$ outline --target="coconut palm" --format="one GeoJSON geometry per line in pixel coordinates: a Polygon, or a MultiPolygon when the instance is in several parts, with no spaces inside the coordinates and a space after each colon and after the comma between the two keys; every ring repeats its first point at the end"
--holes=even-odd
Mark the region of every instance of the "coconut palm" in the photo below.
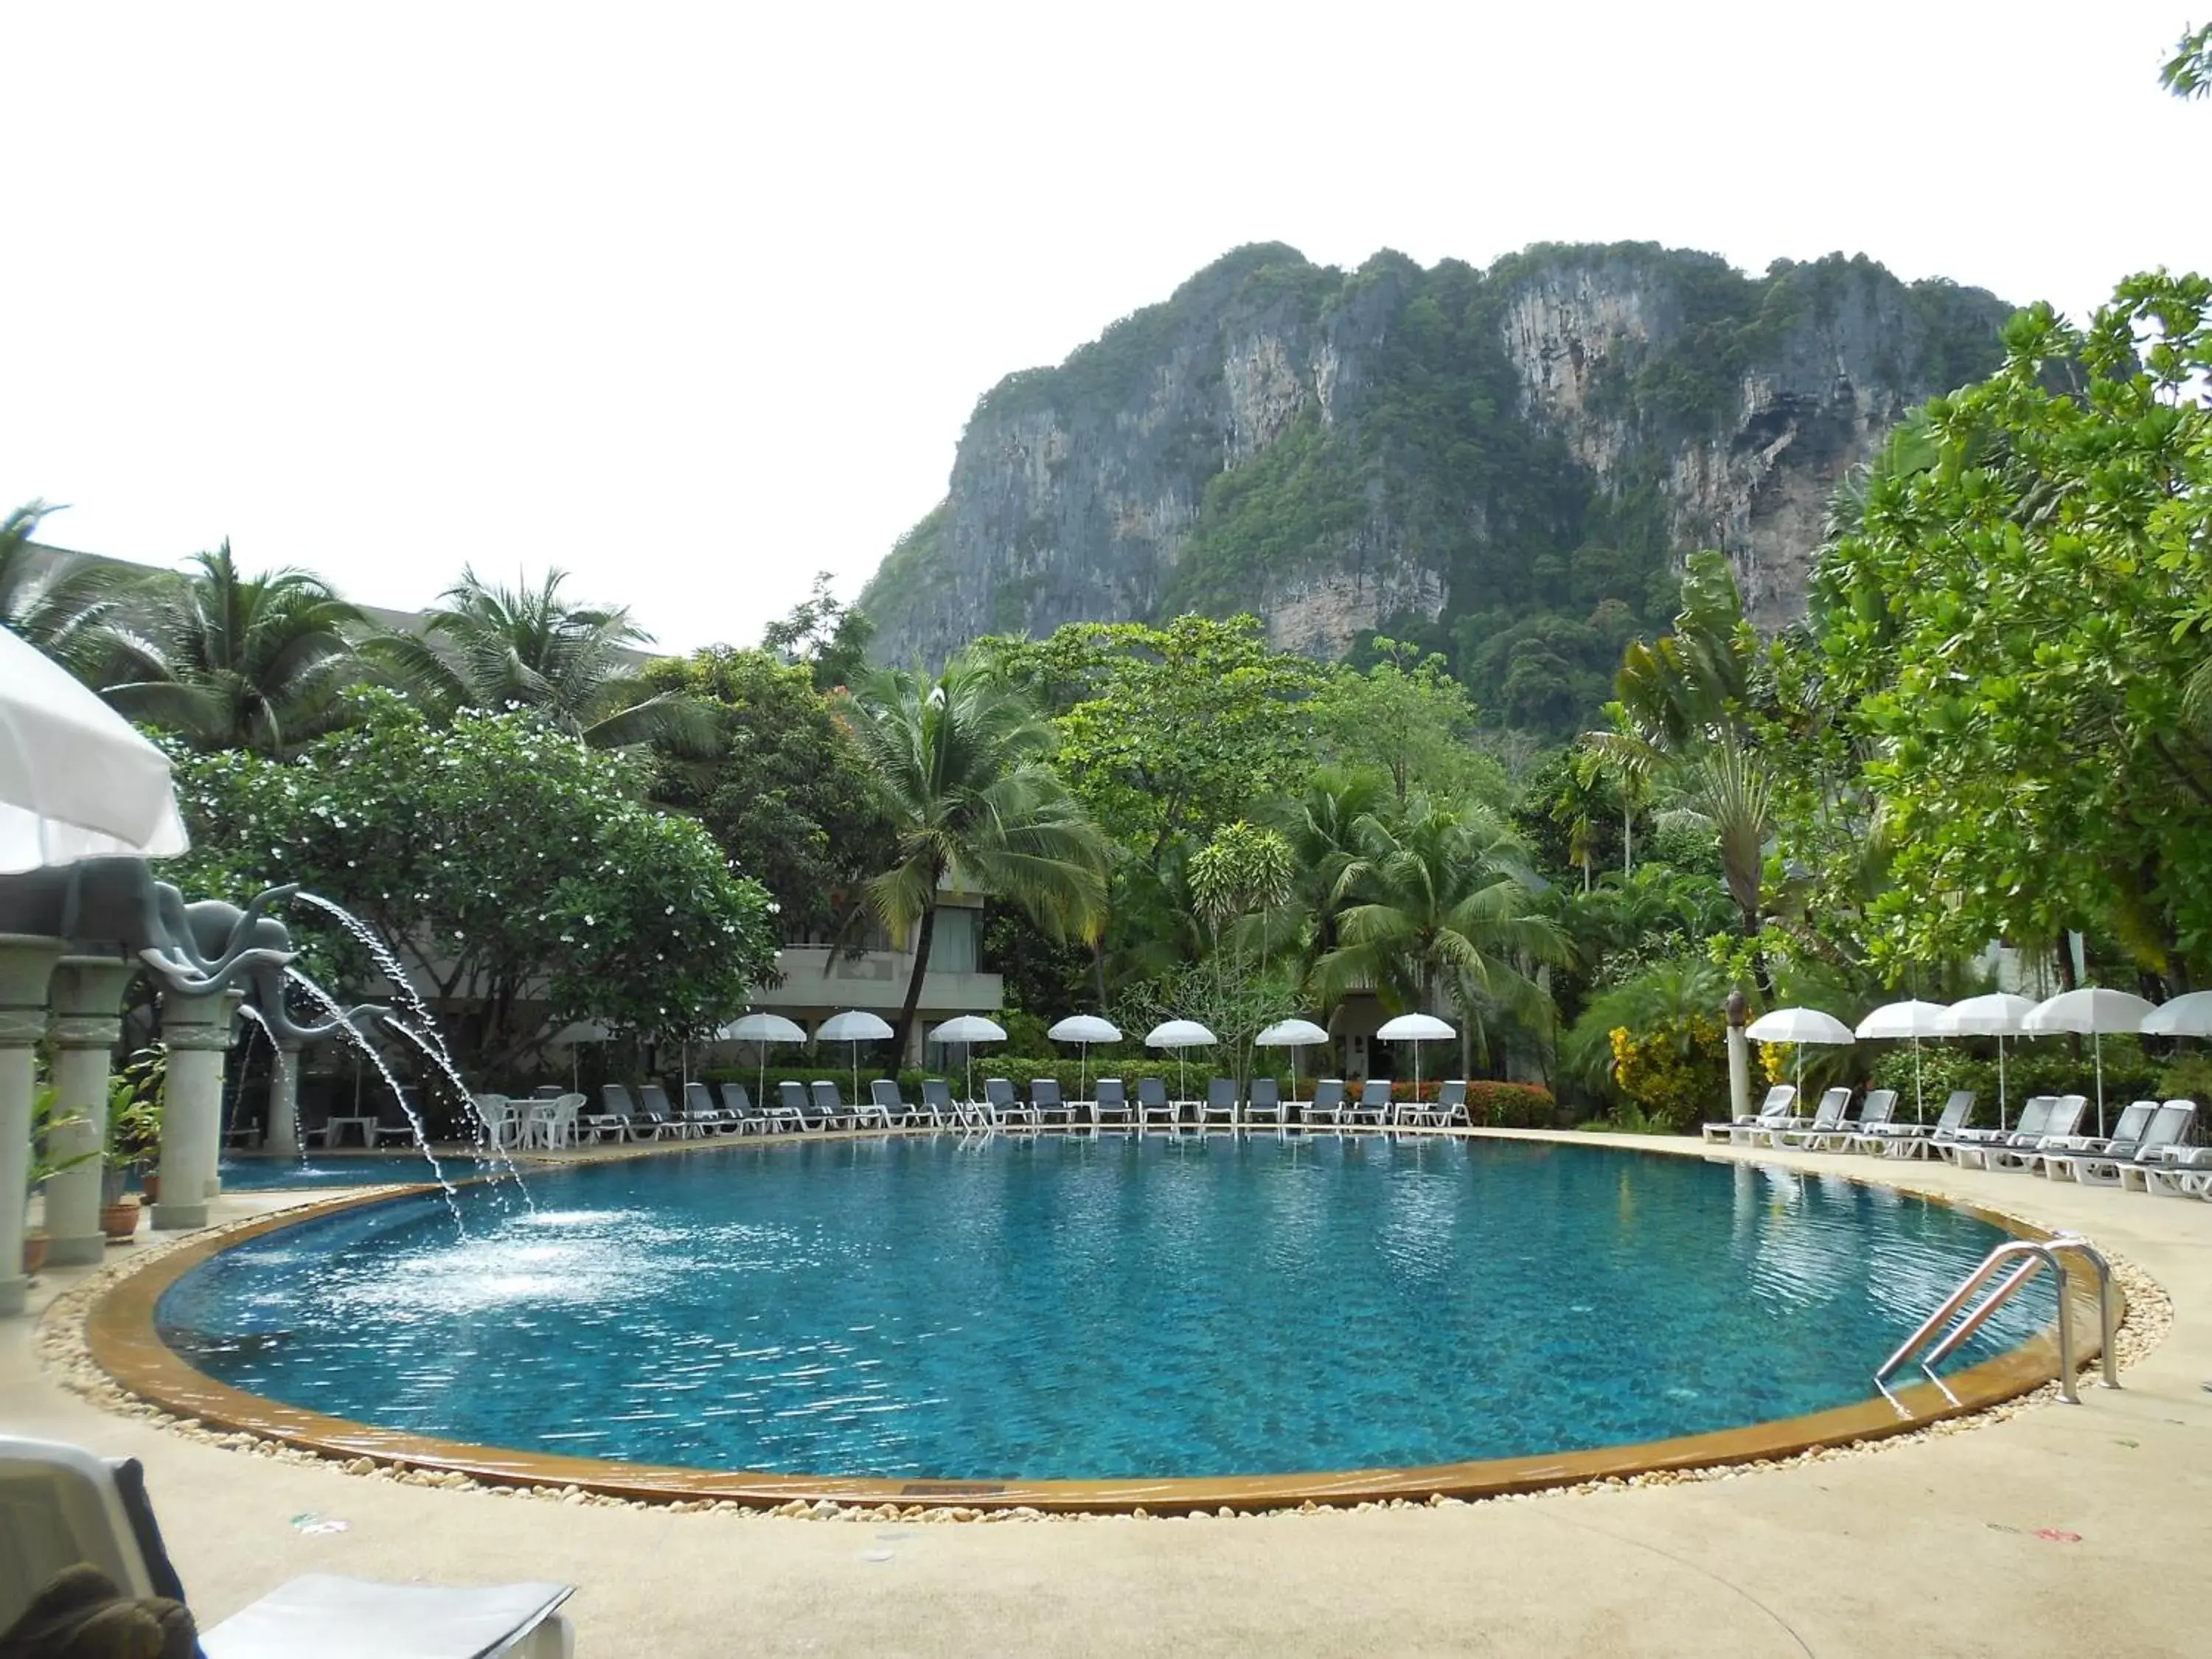
{"type": "Polygon", "coordinates": [[[133,583],[119,568],[76,555],[33,551],[33,538],[51,507],[35,500],[11,512],[0,524],[0,627],[5,627],[81,676],[94,678],[109,648],[104,630],[133,583]]]}
{"type": "Polygon", "coordinates": [[[561,730],[596,747],[619,747],[657,740],[694,751],[712,746],[712,712],[681,692],[654,692],[638,676],[636,647],[653,637],[632,621],[626,609],[572,605],[561,592],[567,574],[551,569],[536,588],[489,584],[469,568],[424,617],[422,634],[386,634],[364,643],[364,653],[403,684],[417,703],[437,718],[447,719],[464,708],[495,712],[514,708],[532,711],[561,730]]]}
{"type": "Polygon", "coordinates": [[[1416,794],[1401,814],[1369,813],[1356,826],[1354,855],[1339,873],[1339,945],[1315,965],[1315,984],[1326,1000],[1368,987],[1404,1010],[1429,1010],[1447,995],[1471,1030],[1489,1006],[1536,1018],[1548,1000],[1531,976],[1535,967],[1566,959],[1566,943],[1555,924],[1538,912],[1518,842],[1486,808],[1452,809],[1416,794]]]}
{"type": "Polygon", "coordinates": [[[362,673],[348,632],[363,626],[361,614],[319,579],[297,568],[281,568],[252,579],[241,575],[227,540],[217,550],[194,555],[188,572],[149,582],[133,599],[131,608],[143,627],[103,624],[100,641],[111,654],[100,676],[100,692],[112,706],[131,718],[173,732],[196,746],[209,749],[249,748],[281,757],[295,746],[343,722],[339,693],[362,673]]]}
{"type": "Polygon", "coordinates": [[[1109,854],[1105,839],[1047,763],[1056,741],[1054,730],[1017,691],[979,665],[956,659],[934,682],[912,672],[878,672],[865,680],[855,700],[856,734],[894,823],[897,860],[869,882],[870,903],[896,940],[914,939],[914,963],[894,1036],[904,1053],[928,965],[940,889],[945,884],[1018,906],[1050,937],[1093,939],[1103,917],[1109,854]]]}

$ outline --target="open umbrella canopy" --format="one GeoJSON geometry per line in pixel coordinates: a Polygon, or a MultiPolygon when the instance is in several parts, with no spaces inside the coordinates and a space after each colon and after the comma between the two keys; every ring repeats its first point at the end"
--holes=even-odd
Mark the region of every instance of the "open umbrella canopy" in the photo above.
{"type": "Polygon", "coordinates": [[[1255,1046],[1294,1048],[1327,1044],[1330,1040],[1328,1032],[1317,1024],[1303,1019],[1292,1018],[1280,1021],[1263,1030],[1254,1040],[1255,1046]]]}
{"type": "Polygon", "coordinates": [[[2021,1022],[2036,1005],[2027,998],[2008,993],[1995,993],[1966,999],[1949,1006],[1943,1020],[1945,1036],[2002,1036],[2015,1034],[2022,1030],[2021,1022]]]}
{"type": "Polygon", "coordinates": [[[1747,1028],[1747,1036],[1754,1041],[1779,1043],[1843,1045],[1855,1042],[1853,1032],[1835,1018],[1819,1010],[1800,1007],[1784,1007],[1762,1015],[1747,1028]]]}
{"type": "Polygon", "coordinates": [[[2154,1005],[2137,995],[2110,988],[2087,987],[2058,994],[2036,1006],[2022,1018],[2021,1030],[2027,1034],[2069,1033],[2093,1035],[2096,1082],[2099,1137],[2106,1133],[2106,1113],[2101,1061],[2101,1035],[2106,1032],[2135,1032],[2141,1030],[2142,1021],[2155,1012],[2154,1005]]]}
{"type": "Polygon", "coordinates": [[[1920,1000],[1906,1000],[1881,1006],[1870,1012],[1856,1026],[1855,1036],[1861,1039],[1899,1039],[1950,1035],[1944,1023],[1950,1011],[1945,1006],[1920,1000]]]}
{"type": "Polygon", "coordinates": [[[802,1027],[788,1018],[769,1013],[756,1012],[720,1027],[715,1033],[718,1041],[769,1043],[805,1043],[807,1036],[802,1027]]]}
{"type": "Polygon", "coordinates": [[[815,1033],[818,1041],[853,1042],[888,1039],[894,1035],[893,1028],[878,1016],[868,1011],[849,1010],[839,1012],[823,1022],[815,1033]]]}
{"type": "Polygon", "coordinates": [[[1998,1085],[1998,1127],[2005,1127],[2007,1113],[2004,1036],[2020,1033],[2024,1019],[2035,1006],[2028,998],[2001,992],[1969,998],[1949,1006],[1942,1022],[1947,1036],[1990,1036],[1997,1038],[1998,1085]]]}
{"type": "Polygon", "coordinates": [[[1108,1020],[1095,1015],[1073,1015],[1063,1018],[1049,1028],[1047,1033],[1048,1040],[1062,1042],[1087,1043],[1119,1042],[1121,1036],[1120,1030],[1108,1020]]]}
{"type": "Polygon", "coordinates": [[[1456,1030],[1442,1019],[1426,1013],[1413,1012],[1398,1016],[1384,1023],[1376,1032],[1377,1037],[1386,1041],[1432,1041],[1450,1040],[1457,1036],[1456,1030]]]}
{"type": "Polygon", "coordinates": [[[2139,1029],[2145,1034],[2169,1036],[2212,1036],[2212,991],[2189,993],[2159,1006],[2142,1019],[2139,1029]]]}
{"type": "Polygon", "coordinates": [[[1945,1024],[1950,1012],[1947,1006],[1925,1000],[1906,1000],[1881,1006],[1864,1017],[1855,1030],[1859,1039],[1911,1039],[1913,1049],[1915,1122],[1923,1121],[1923,1080],[1919,1045],[1920,1037],[1949,1035],[1945,1024]]]}
{"type": "Polygon", "coordinates": [[[994,1042],[1006,1040],[1007,1034],[1002,1027],[985,1018],[964,1014],[943,1023],[929,1033],[930,1040],[939,1043],[955,1043],[994,1042]]]}
{"type": "Polygon", "coordinates": [[[2135,1032],[2141,1030],[2142,1020],[2155,1012],[2155,1006],[2142,997],[2111,988],[2087,987],[2058,994],[2035,1006],[2021,1020],[2021,1030],[2031,1034],[2066,1033],[2084,1034],[2135,1032]]]}
{"type": "Polygon", "coordinates": [[[0,629],[0,872],[17,872],[96,856],[169,856],[187,851],[189,840],[176,805],[168,762],[163,753],[68,672],[16,635],[0,629]]]}
{"type": "Polygon", "coordinates": [[[572,1047],[579,1045],[604,1042],[610,1040],[611,1033],[607,1026],[599,1021],[585,1020],[573,1023],[561,1029],[546,1040],[548,1047],[572,1047]]]}

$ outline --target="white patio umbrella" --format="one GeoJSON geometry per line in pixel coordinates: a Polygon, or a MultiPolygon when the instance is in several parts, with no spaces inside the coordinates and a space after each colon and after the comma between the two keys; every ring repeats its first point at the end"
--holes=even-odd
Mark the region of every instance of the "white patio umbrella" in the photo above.
{"type": "Polygon", "coordinates": [[[2061,994],[2037,1005],[2022,1019],[2021,1030],[2028,1034],[2070,1033],[2092,1035],[2096,1074],[2099,1137],[2106,1133],[2101,1058],[2101,1035],[2106,1032],[2139,1032],[2143,1020],[2155,1012],[2154,1006],[2138,995],[2109,988],[2088,987],[2061,994]]]}
{"type": "Polygon", "coordinates": [[[186,852],[190,842],[177,808],[167,757],[63,667],[13,633],[0,628],[0,873],[18,872],[100,855],[161,857],[186,852]]]}
{"type": "Polygon", "coordinates": [[[1087,1049],[1091,1043],[1119,1042],[1121,1035],[1118,1028],[1104,1018],[1093,1015],[1076,1015],[1062,1018],[1048,1030],[1048,1040],[1059,1042],[1073,1042],[1079,1045],[1079,1096],[1087,1093],[1087,1049]]]}
{"type": "Polygon", "coordinates": [[[2142,1021],[2139,1030],[2148,1035],[2212,1037],[2212,990],[2182,994],[2156,1006],[2142,1021]]]}
{"type": "Polygon", "coordinates": [[[1838,1046],[1851,1044],[1855,1040],[1852,1031],[1835,1018],[1819,1010],[1793,1006],[1774,1010],[1751,1023],[1745,1031],[1749,1039],[1764,1042],[1784,1042],[1796,1046],[1796,1090],[1802,1101],[1802,1047],[1808,1044],[1838,1046]]]}
{"type": "Polygon", "coordinates": [[[1155,1027],[1146,1037],[1146,1046],[1176,1051],[1178,1060],[1178,1097],[1188,1097],[1186,1073],[1183,1051],[1192,1046],[1213,1046],[1218,1040],[1206,1026],[1195,1021],[1178,1019],[1164,1023],[1155,1027]]]}
{"type": "Polygon", "coordinates": [[[860,1042],[886,1040],[894,1035],[893,1028],[878,1016],[867,1011],[847,1010],[828,1018],[816,1031],[817,1041],[845,1041],[852,1044],[852,1061],[854,1104],[858,1103],[857,1044],[860,1042]]]}
{"type": "Polygon", "coordinates": [[[1398,1016],[1384,1023],[1376,1035],[1384,1041],[1409,1041],[1414,1044],[1414,1098],[1419,1099],[1420,1044],[1424,1041],[1455,1039],[1458,1034],[1455,1029],[1440,1018],[1426,1013],[1414,1012],[1398,1016]]]}
{"type": "Polygon", "coordinates": [[[2005,1128],[2006,1097],[2004,1036],[2020,1032],[2023,1018],[2035,1006],[2027,997],[2001,992],[1966,999],[1951,1006],[1945,1015],[1945,1028],[1949,1034],[1961,1036],[1992,1036],[1996,1038],[1999,1074],[1998,1128],[2005,1128]]]}
{"type": "Polygon", "coordinates": [[[997,1024],[980,1016],[963,1015],[945,1022],[929,1034],[930,1040],[941,1044],[957,1042],[963,1045],[967,1066],[968,1098],[973,1100],[972,1045],[979,1042],[1004,1042],[1008,1034],[997,1024]]]}
{"type": "Polygon", "coordinates": [[[1916,1122],[1924,1121],[1919,1042],[1922,1036],[1938,1036],[1948,1034],[1943,1023],[1950,1011],[1944,1006],[1920,1000],[1905,1000],[1878,1006],[1862,1020],[1855,1030],[1856,1038],[1875,1040],[1910,1039],[1913,1046],[1916,1122]]]}
{"type": "Polygon", "coordinates": [[[580,1078],[580,1048],[589,1043],[604,1043],[610,1040],[611,1033],[606,1025],[596,1020],[586,1020],[573,1023],[561,1029],[547,1040],[548,1047],[566,1047],[570,1051],[572,1065],[572,1093],[578,1089],[580,1078]]]}
{"type": "Polygon", "coordinates": [[[1297,1099],[1297,1049],[1305,1046],[1326,1045],[1329,1041],[1328,1034],[1322,1026],[1297,1018],[1280,1021],[1266,1028],[1254,1040],[1255,1047],[1285,1048],[1291,1051],[1291,1097],[1294,1103],[1297,1099]]]}
{"type": "Polygon", "coordinates": [[[758,1045],[759,1066],[757,1099],[764,1103],[766,1059],[769,1048],[773,1044],[805,1044],[807,1035],[799,1024],[786,1018],[763,1012],[744,1016],[718,1029],[715,1035],[719,1041],[754,1042],[758,1045]]]}

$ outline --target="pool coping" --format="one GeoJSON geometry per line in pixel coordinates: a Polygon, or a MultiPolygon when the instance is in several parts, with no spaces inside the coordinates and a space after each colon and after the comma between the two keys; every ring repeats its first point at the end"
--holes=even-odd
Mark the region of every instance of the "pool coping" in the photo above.
{"type": "MultiPolygon", "coordinates": [[[[347,1212],[436,1193],[436,1186],[410,1183],[305,1202],[163,1250],[100,1295],[86,1316],[83,1337],[93,1360],[124,1389],[163,1409],[220,1431],[241,1432],[341,1462],[362,1460],[501,1486],[568,1488],[646,1502],[726,1503],[761,1509],[826,1501],[841,1505],[927,1505],[1065,1513],[1254,1510],[1451,1498],[1469,1500],[1714,1467],[1776,1462],[1812,1452],[1917,1432],[1936,1423],[1981,1412],[2034,1390],[2057,1376],[2057,1348],[2050,1331],[1935,1384],[1928,1381],[1817,1413],[1687,1436],[1559,1453],[1414,1466],[1272,1474],[1075,1480],[928,1480],[705,1469],[514,1450],[393,1431],[279,1402],[221,1382],[198,1370],[161,1340],[154,1317],[161,1296],[180,1278],[219,1254],[271,1234],[347,1212]]],[[[1911,1195],[1974,1216],[2018,1238],[2046,1239],[2049,1230],[1981,1206],[1918,1191],[1911,1195]]],[[[1479,1130],[1431,1130],[1428,1133],[1577,1145],[1570,1134],[1493,1136],[1479,1130]]],[[[1817,1175],[1895,1192],[1902,1189],[1856,1171],[1821,1171],[1817,1175]]],[[[680,1143],[660,1150],[676,1153],[740,1144],[729,1139],[680,1143]]],[[[1787,1170],[1752,1158],[1714,1157],[1708,1161],[1787,1170]]],[[[1693,1147],[1652,1146],[1658,1156],[1695,1155],[1693,1147]]],[[[805,1144],[795,1135],[746,1144],[805,1144]]],[[[2096,1353],[2094,1334],[2081,1357],[2096,1353]]]]}

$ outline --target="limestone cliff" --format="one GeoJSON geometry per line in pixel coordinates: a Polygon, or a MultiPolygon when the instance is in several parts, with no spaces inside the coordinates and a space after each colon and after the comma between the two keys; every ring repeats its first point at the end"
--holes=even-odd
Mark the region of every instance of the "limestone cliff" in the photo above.
{"type": "Polygon", "coordinates": [[[1718,545],[1735,561],[1756,618],[1776,626],[1802,609],[1809,559],[1832,489],[1906,408],[1992,367],[2006,307],[1988,294],[1936,282],[1906,285],[1869,260],[1834,257],[1747,277],[1713,257],[1645,246],[1534,247],[1482,271],[1451,260],[1428,270],[1387,252],[1352,273],[1312,264],[1287,246],[1240,248],[1053,368],[1012,374],[981,399],[959,446],[946,500],[901,541],[864,594],[885,660],[939,659],[979,634],[1200,611],[1256,610],[1280,645],[1336,656],[1377,628],[1432,641],[1506,716],[1540,726],[1586,703],[1626,632],[1663,616],[1671,571],[1691,548],[1718,545]]]}

